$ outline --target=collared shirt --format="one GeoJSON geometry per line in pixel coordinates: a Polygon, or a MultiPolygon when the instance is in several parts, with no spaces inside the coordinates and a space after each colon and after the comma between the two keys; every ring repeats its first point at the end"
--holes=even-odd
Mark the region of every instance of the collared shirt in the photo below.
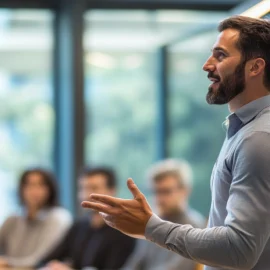
{"type": "Polygon", "coordinates": [[[269,270],[270,268],[270,166],[270,94],[252,102],[242,107],[229,117],[229,124],[226,138],[212,172],[211,180],[212,200],[209,219],[209,225],[207,229],[196,229],[189,225],[183,225],[166,222],[153,215],[147,225],[145,235],[147,239],[187,257],[206,265],[205,270],[240,269],[269,270]]]}
{"type": "Polygon", "coordinates": [[[0,254],[2,254],[11,266],[20,267],[33,267],[57,245],[71,225],[72,221],[72,218],[68,211],[59,207],[55,207],[47,209],[41,210],[34,219],[29,219],[24,211],[21,215],[9,217],[4,223],[0,229],[0,254]]]}

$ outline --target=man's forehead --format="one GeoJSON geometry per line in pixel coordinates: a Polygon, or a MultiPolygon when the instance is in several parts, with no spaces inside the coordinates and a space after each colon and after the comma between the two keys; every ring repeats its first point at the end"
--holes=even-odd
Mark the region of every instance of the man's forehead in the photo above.
{"type": "Polygon", "coordinates": [[[239,37],[239,31],[234,29],[226,29],[219,34],[215,43],[213,46],[213,49],[217,48],[223,48],[228,51],[237,50],[236,43],[239,37]]]}
{"type": "Polygon", "coordinates": [[[154,181],[154,184],[157,185],[167,185],[169,182],[169,184],[171,183],[175,183],[173,182],[178,181],[177,177],[173,175],[167,175],[159,179],[159,181],[154,181]]]}
{"type": "Polygon", "coordinates": [[[95,173],[97,174],[84,175],[80,177],[80,180],[84,181],[85,179],[85,181],[94,179],[96,180],[105,179],[106,181],[106,176],[101,173],[95,173]]]}

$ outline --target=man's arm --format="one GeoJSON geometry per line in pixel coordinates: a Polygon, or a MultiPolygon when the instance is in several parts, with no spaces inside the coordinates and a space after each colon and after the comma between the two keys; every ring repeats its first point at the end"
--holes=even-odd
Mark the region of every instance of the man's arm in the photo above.
{"type": "Polygon", "coordinates": [[[234,157],[232,171],[233,178],[230,190],[230,194],[227,206],[227,210],[228,214],[225,220],[225,225],[221,227],[208,228],[203,230],[195,229],[188,225],[182,225],[166,222],[153,215],[149,221],[146,228],[146,238],[160,245],[176,252],[186,257],[200,262],[206,264],[218,267],[236,269],[251,269],[257,262],[269,238],[270,230],[270,134],[266,133],[254,133],[248,138],[244,139],[242,143],[238,146],[234,157]]]}
{"type": "Polygon", "coordinates": [[[257,262],[269,238],[270,230],[270,133],[258,132],[246,138],[239,144],[233,158],[232,171],[233,178],[230,189],[230,195],[227,204],[227,215],[224,226],[204,229],[195,229],[189,225],[181,225],[163,221],[154,215],[145,198],[131,179],[128,180],[128,186],[134,197],[134,200],[125,200],[103,195],[91,194],[89,202],[83,202],[82,206],[96,210],[102,213],[104,219],[107,224],[125,233],[134,237],[144,237],[160,245],[201,263],[222,268],[241,269],[251,269],[257,262]]]}

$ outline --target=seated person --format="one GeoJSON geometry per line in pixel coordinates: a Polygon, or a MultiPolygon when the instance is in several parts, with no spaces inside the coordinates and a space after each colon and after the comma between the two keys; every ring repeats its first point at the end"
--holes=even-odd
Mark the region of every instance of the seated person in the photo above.
{"type": "MultiPolygon", "coordinates": [[[[85,210],[88,211],[86,216],[78,220],[69,231],[64,239],[46,259],[39,265],[46,269],[55,270],[63,270],[71,268],[76,269],[88,268],[89,269],[107,269],[105,270],[119,269],[124,263],[133,250],[135,245],[135,239],[129,237],[112,228],[105,224],[104,220],[98,212],[93,212],[90,210],[85,210]]],[[[107,168],[101,168],[89,169],[84,169],[79,178],[79,201],[88,200],[91,193],[107,194],[105,195],[115,196],[116,192],[116,179],[113,171],[107,168]]]]}
{"type": "Polygon", "coordinates": [[[36,168],[25,171],[21,177],[18,190],[19,198],[23,207],[21,214],[15,215],[8,218],[4,223],[0,229],[0,254],[3,255],[0,259],[0,267],[33,267],[57,245],[64,236],[71,225],[72,219],[68,211],[58,206],[58,197],[55,178],[51,172],[40,168],[36,168]]]}
{"type": "MultiPolygon", "coordinates": [[[[191,224],[195,227],[203,228],[206,224],[205,219],[200,214],[188,207],[188,200],[192,187],[192,174],[190,166],[186,163],[187,162],[169,159],[161,162],[153,166],[149,173],[150,184],[154,193],[158,214],[162,219],[176,223],[183,224],[191,224]]],[[[130,257],[124,267],[125,270],[195,270],[196,264],[192,261],[187,259],[147,241],[141,240],[137,240],[137,245],[134,252],[130,257]]]]}

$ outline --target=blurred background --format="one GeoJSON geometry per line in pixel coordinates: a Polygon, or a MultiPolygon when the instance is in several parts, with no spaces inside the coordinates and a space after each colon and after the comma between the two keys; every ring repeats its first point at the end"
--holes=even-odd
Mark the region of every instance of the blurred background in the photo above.
{"type": "Polygon", "coordinates": [[[0,198],[0,223],[18,207],[16,189],[19,174],[26,168],[39,165],[53,170],[58,177],[62,204],[74,214],[78,212],[76,193],[76,178],[80,169],[85,165],[108,165],[115,168],[121,183],[119,195],[126,198],[130,196],[125,184],[128,177],[132,177],[147,195],[145,171],[153,162],[170,157],[187,159],[194,171],[194,190],[190,200],[191,206],[207,216],[211,199],[209,184],[210,175],[225,135],[222,124],[228,112],[227,107],[211,106],[207,105],[205,98],[209,83],[206,74],[201,68],[208,55],[217,35],[216,27],[219,21],[232,14],[242,13],[260,2],[265,4],[260,15],[266,17],[270,7],[269,1],[212,0],[20,0],[0,0],[0,198]]]}

